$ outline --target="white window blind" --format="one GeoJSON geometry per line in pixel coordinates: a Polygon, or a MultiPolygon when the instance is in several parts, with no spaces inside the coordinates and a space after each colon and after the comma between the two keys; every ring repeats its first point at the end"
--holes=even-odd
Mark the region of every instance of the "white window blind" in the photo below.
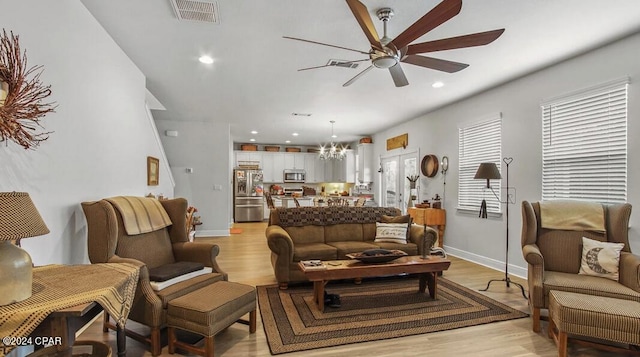
{"type": "MultiPolygon", "coordinates": [[[[501,165],[501,114],[499,113],[488,118],[459,128],[459,169],[458,192],[458,209],[479,211],[482,199],[487,201],[487,212],[501,213],[501,204],[491,191],[486,189],[486,180],[473,179],[480,164],[487,162],[495,163],[499,169],[501,165]]],[[[498,195],[501,191],[501,180],[491,180],[491,186],[498,195]]]]}
{"type": "Polygon", "coordinates": [[[628,79],[626,78],[557,99],[542,104],[543,137],[542,148],[543,163],[542,172],[542,200],[565,199],[572,199],[594,201],[607,204],[625,202],[627,198],[627,95],[628,79]]]}

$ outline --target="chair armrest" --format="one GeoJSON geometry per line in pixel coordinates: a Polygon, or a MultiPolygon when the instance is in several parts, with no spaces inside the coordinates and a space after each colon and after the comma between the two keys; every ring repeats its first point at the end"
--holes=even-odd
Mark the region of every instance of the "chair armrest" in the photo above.
{"type": "Polygon", "coordinates": [[[292,240],[289,234],[281,227],[276,225],[271,225],[273,226],[268,226],[265,233],[266,235],[268,246],[270,250],[281,258],[285,259],[290,262],[293,261],[294,245],[292,240]]]}
{"type": "Polygon", "coordinates": [[[410,233],[409,240],[417,245],[418,249],[418,254],[421,255],[423,254],[423,247],[428,251],[424,252],[428,255],[431,249],[438,240],[438,232],[434,229],[432,227],[415,224],[412,224],[410,228],[410,233]]]}
{"type": "Polygon", "coordinates": [[[640,256],[635,255],[631,253],[625,252],[621,252],[620,261],[619,282],[624,285],[636,291],[636,292],[640,292],[640,256]]]}
{"type": "Polygon", "coordinates": [[[210,243],[181,242],[172,244],[173,251],[176,261],[186,261],[197,262],[212,268],[214,272],[222,274],[227,281],[228,275],[218,266],[216,259],[220,251],[220,249],[218,245],[210,243]]]}
{"type": "Polygon", "coordinates": [[[522,247],[523,256],[527,263],[534,266],[540,266],[544,269],[544,259],[539,249],[536,244],[527,244],[522,247]]]}

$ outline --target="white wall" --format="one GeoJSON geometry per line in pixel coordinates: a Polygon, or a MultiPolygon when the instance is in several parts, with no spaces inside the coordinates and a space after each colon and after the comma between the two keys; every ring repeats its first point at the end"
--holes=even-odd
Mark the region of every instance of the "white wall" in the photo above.
{"type": "Polygon", "coordinates": [[[48,99],[58,103],[57,112],[47,116],[42,122],[46,130],[55,132],[35,150],[25,150],[12,143],[0,143],[0,191],[25,191],[29,193],[51,232],[45,236],[22,240],[22,245],[31,255],[35,265],[55,263],[88,263],[86,241],[86,224],[79,202],[119,195],[144,195],[150,192],[172,196],[173,188],[169,180],[169,171],[165,162],[161,162],[160,186],[150,187],[146,185],[146,156],[162,157],[161,148],[156,140],[155,131],[145,112],[145,78],[78,0],[26,0],[18,1],[0,0],[0,26],[20,36],[20,46],[27,50],[28,64],[45,66],[41,81],[52,86],[52,94],[48,99]]]}
{"type": "MultiPolygon", "coordinates": [[[[640,56],[640,33],[620,41],[445,107],[373,136],[375,147],[375,157],[392,153],[386,151],[386,139],[409,132],[409,144],[406,150],[396,149],[398,153],[419,149],[421,157],[427,154],[447,155],[450,161],[446,187],[447,226],[444,238],[445,248],[452,253],[500,269],[504,269],[505,249],[505,218],[478,219],[478,212],[465,213],[457,212],[458,146],[458,126],[462,123],[479,119],[494,113],[501,112],[503,116],[502,157],[514,157],[514,162],[510,166],[510,185],[517,188],[517,203],[510,206],[509,225],[510,271],[520,275],[526,275],[526,265],[520,250],[521,216],[521,200],[536,201],[541,200],[541,123],[540,104],[543,100],[626,76],[630,76],[628,116],[628,202],[634,205],[640,205],[640,163],[633,157],[640,151],[640,144],[636,139],[640,133],[640,84],[636,83],[640,78],[640,67],[637,60],[640,56]]],[[[636,213],[631,216],[630,242],[633,251],[640,252],[640,215],[636,213]]],[[[442,175],[438,174],[435,178],[421,178],[422,187],[426,189],[428,199],[437,193],[442,194],[442,175]]],[[[446,86],[440,90],[450,90],[446,86]]]]}
{"type": "Polygon", "coordinates": [[[229,124],[225,124],[206,122],[155,120],[171,168],[176,182],[175,195],[186,198],[190,204],[198,209],[197,214],[201,216],[203,224],[197,228],[197,236],[228,236],[231,219],[229,208],[231,204],[231,194],[230,173],[228,166],[232,156],[229,124]],[[165,130],[173,130],[178,131],[178,137],[169,137],[165,135],[165,130]],[[194,173],[187,173],[186,168],[192,168],[194,173]],[[220,190],[213,190],[216,186],[220,190]]]}

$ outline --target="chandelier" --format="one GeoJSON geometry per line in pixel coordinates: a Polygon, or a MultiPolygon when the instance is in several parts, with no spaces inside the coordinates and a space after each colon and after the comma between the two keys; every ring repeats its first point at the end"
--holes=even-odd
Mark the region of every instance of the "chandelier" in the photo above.
{"type": "Polygon", "coordinates": [[[346,155],[346,149],[341,143],[339,147],[332,140],[338,136],[334,134],[334,125],[335,121],[331,120],[331,137],[332,139],[329,147],[328,148],[324,145],[320,145],[319,152],[319,158],[322,160],[343,160],[346,155]]]}

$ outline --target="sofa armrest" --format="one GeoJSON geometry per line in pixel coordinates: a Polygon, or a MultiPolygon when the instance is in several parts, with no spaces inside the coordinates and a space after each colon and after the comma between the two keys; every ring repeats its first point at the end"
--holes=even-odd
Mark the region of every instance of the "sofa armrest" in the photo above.
{"type": "Polygon", "coordinates": [[[280,258],[291,262],[293,261],[294,245],[292,240],[289,234],[281,227],[276,225],[272,225],[267,227],[266,232],[265,232],[269,249],[280,258]]]}
{"type": "Polygon", "coordinates": [[[624,285],[636,291],[636,292],[640,292],[640,256],[638,256],[628,252],[621,252],[620,260],[619,267],[620,265],[619,278],[619,282],[624,285]]]}
{"type": "Polygon", "coordinates": [[[535,244],[526,244],[522,246],[523,258],[528,262],[527,280],[529,293],[530,305],[536,308],[546,308],[546,300],[544,294],[544,289],[543,285],[544,277],[544,259],[537,245],[535,244]]]}
{"type": "Polygon", "coordinates": [[[428,250],[426,253],[428,255],[431,249],[438,240],[438,232],[434,229],[432,227],[415,224],[411,224],[410,231],[409,241],[416,244],[418,248],[418,254],[421,255],[423,254],[423,246],[428,250]]]}
{"type": "Polygon", "coordinates": [[[176,261],[186,261],[197,262],[212,268],[214,272],[222,274],[227,281],[228,275],[218,266],[216,259],[220,251],[220,249],[218,245],[211,243],[180,242],[179,242],[172,244],[173,251],[176,261]]]}
{"type": "Polygon", "coordinates": [[[544,267],[544,259],[540,251],[538,246],[535,244],[527,244],[522,247],[523,256],[527,263],[534,266],[540,266],[544,267]]]}

